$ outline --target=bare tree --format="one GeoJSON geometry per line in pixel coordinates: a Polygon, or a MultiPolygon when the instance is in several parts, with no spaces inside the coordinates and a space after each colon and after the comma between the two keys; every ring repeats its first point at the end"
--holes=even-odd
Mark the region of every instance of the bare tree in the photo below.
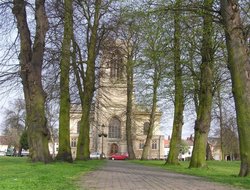
{"type": "Polygon", "coordinates": [[[16,150],[20,150],[21,146],[20,145],[20,139],[22,134],[25,129],[25,105],[23,100],[19,99],[18,99],[11,103],[10,104],[10,108],[5,110],[4,115],[5,115],[4,119],[5,117],[4,123],[1,125],[4,125],[3,130],[3,134],[5,135],[9,146],[13,146],[16,150]]]}
{"type": "Polygon", "coordinates": [[[119,28],[117,33],[118,37],[118,41],[120,41],[120,47],[122,50],[122,54],[124,55],[126,72],[127,92],[126,118],[126,134],[127,148],[129,156],[129,159],[135,159],[134,146],[133,142],[134,138],[133,130],[132,125],[133,127],[133,100],[134,78],[134,70],[136,62],[136,58],[138,53],[138,45],[139,41],[138,32],[138,28],[137,21],[131,21],[128,16],[127,13],[119,15],[121,16],[120,17],[119,23],[120,21],[119,28]]]}
{"type": "Polygon", "coordinates": [[[239,158],[239,144],[238,133],[237,129],[236,118],[234,117],[228,117],[225,125],[222,129],[222,131],[221,133],[223,138],[222,139],[221,143],[223,147],[224,155],[224,156],[227,155],[226,160],[229,157],[230,160],[234,160],[239,158]]]}
{"type": "MultiPolygon", "coordinates": [[[[103,15],[102,10],[104,3],[100,0],[96,0],[92,2],[79,1],[79,4],[82,9],[82,11],[87,23],[87,27],[85,39],[86,45],[86,58],[86,62],[80,61],[78,65],[74,62],[74,72],[76,76],[76,80],[80,98],[82,110],[82,114],[81,118],[79,135],[77,145],[77,154],[76,159],[81,160],[85,160],[89,159],[89,155],[90,153],[89,148],[90,140],[89,136],[90,126],[90,113],[94,94],[96,78],[95,69],[96,58],[98,54],[99,36],[100,20],[103,15]]],[[[79,46],[76,46],[76,40],[75,43],[75,48],[79,49],[79,46]]],[[[80,51],[79,57],[82,58],[80,51]]],[[[78,53],[78,50],[73,51],[78,53]]]]}
{"type": "Polygon", "coordinates": [[[20,73],[22,81],[25,100],[26,106],[26,123],[28,134],[30,157],[33,162],[40,161],[47,163],[51,160],[48,148],[48,141],[50,136],[45,115],[45,101],[46,95],[43,89],[41,78],[44,51],[45,41],[45,36],[48,29],[48,22],[45,10],[45,0],[35,0],[35,6],[34,13],[36,25],[35,32],[35,37],[33,41],[31,37],[31,32],[28,24],[26,8],[28,4],[23,0],[13,0],[13,13],[16,19],[18,31],[20,35],[20,51],[19,62],[21,69],[20,73]]]}

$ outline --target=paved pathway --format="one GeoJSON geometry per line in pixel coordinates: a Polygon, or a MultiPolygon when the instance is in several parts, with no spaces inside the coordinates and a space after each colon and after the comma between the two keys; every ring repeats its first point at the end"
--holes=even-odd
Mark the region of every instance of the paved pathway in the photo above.
{"type": "Polygon", "coordinates": [[[236,190],[236,188],[206,181],[202,178],[172,173],[169,172],[160,168],[151,167],[134,164],[124,161],[119,161],[109,160],[106,165],[98,170],[91,172],[80,179],[79,184],[81,190],[145,190],[236,190]]]}

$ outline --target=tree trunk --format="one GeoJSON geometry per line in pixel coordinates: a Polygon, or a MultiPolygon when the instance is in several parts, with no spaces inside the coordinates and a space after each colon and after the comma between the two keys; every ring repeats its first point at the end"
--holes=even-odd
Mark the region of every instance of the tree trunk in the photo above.
{"type": "Polygon", "coordinates": [[[220,87],[218,87],[217,91],[218,101],[219,115],[220,131],[220,140],[221,156],[221,160],[224,160],[224,143],[223,134],[224,136],[223,131],[223,119],[222,104],[221,95],[220,91],[220,87]]]}
{"type": "Polygon", "coordinates": [[[250,74],[249,53],[249,49],[247,46],[247,41],[244,34],[242,23],[240,16],[239,4],[237,0],[221,0],[221,13],[223,20],[224,27],[226,36],[226,42],[228,53],[228,66],[231,74],[232,84],[232,88],[235,104],[236,109],[239,138],[240,148],[241,166],[239,176],[249,176],[250,167],[250,128],[250,92],[250,74]]]}
{"type": "MultiPolygon", "coordinates": [[[[78,138],[77,149],[77,154],[76,159],[79,160],[88,160],[89,158],[90,153],[89,149],[90,141],[89,135],[90,127],[89,115],[90,116],[91,103],[90,102],[87,106],[85,102],[83,109],[82,110],[82,115],[80,123],[80,129],[78,138]]],[[[87,98],[86,94],[83,101],[89,99],[91,95],[90,94],[87,98]]],[[[91,101],[92,103],[92,100],[91,101]]]]}
{"type": "Polygon", "coordinates": [[[202,57],[201,70],[200,89],[199,96],[199,103],[197,117],[195,124],[195,131],[194,146],[192,154],[191,161],[189,167],[206,167],[206,149],[208,133],[210,128],[211,116],[212,96],[213,98],[212,91],[213,69],[213,61],[214,63],[213,56],[214,56],[212,40],[213,32],[213,24],[212,15],[204,10],[212,10],[213,0],[204,0],[204,4],[203,23],[203,36],[201,53],[202,57]]]}
{"type": "MultiPolygon", "coordinates": [[[[135,159],[135,156],[133,147],[133,143],[132,124],[132,112],[133,88],[133,64],[132,57],[129,55],[128,55],[126,67],[127,83],[127,99],[126,118],[126,132],[127,146],[129,157],[129,159],[135,159]]],[[[127,53],[130,54],[130,52],[127,53]]]]}
{"type": "Polygon", "coordinates": [[[26,106],[26,123],[28,135],[30,157],[33,162],[40,161],[47,163],[51,160],[48,147],[48,141],[50,136],[49,131],[47,127],[47,121],[45,115],[45,100],[46,96],[42,86],[41,78],[45,41],[45,36],[48,29],[48,23],[44,5],[44,0],[35,0],[35,17],[36,25],[34,43],[32,49],[32,44],[30,32],[27,21],[26,8],[25,10],[26,2],[23,0],[14,0],[13,14],[15,15],[17,22],[17,27],[20,34],[20,41],[21,45],[20,52],[20,57],[21,75],[23,87],[26,106]]]}
{"type": "Polygon", "coordinates": [[[206,160],[214,160],[210,146],[208,142],[207,141],[206,150],[206,160]]]}
{"type": "MultiPolygon", "coordinates": [[[[183,121],[184,99],[183,87],[182,80],[182,68],[180,60],[181,53],[180,46],[181,29],[180,24],[180,18],[181,16],[180,11],[175,11],[174,16],[174,30],[175,28],[174,37],[174,68],[175,80],[175,94],[174,109],[175,107],[172,135],[170,145],[170,150],[166,163],[171,164],[178,164],[178,157],[180,149],[182,131],[183,121]]],[[[182,0],[178,0],[175,4],[176,9],[177,8],[181,6],[181,4],[182,0]]]]}
{"type": "Polygon", "coordinates": [[[69,162],[73,162],[71,151],[70,142],[70,128],[69,130],[70,122],[70,105],[69,82],[70,61],[70,57],[71,40],[73,36],[73,19],[72,15],[73,13],[72,4],[72,0],[68,0],[64,2],[64,37],[62,47],[62,52],[60,66],[61,73],[60,78],[60,104],[59,127],[59,148],[58,153],[56,159],[69,162]]]}
{"type": "Polygon", "coordinates": [[[148,131],[145,144],[144,145],[141,160],[147,160],[148,158],[150,147],[151,140],[153,135],[154,126],[155,116],[157,104],[157,90],[159,85],[160,75],[157,69],[157,65],[155,64],[154,74],[153,83],[154,81],[153,90],[153,102],[150,115],[150,118],[148,131]]]}
{"type": "MultiPolygon", "coordinates": [[[[81,101],[82,107],[82,115],[80,125],[80,129],[77,146],[77,154],[76,159],[81,160],[88,160],[89,158],[90,153],[89,149],[90,139],[89,135],[90,127],[90,119],[89,121],[91,107],[95,88],[95,63],[97,52],[97,45],[98,31],[100,16],[101,5],[102,1],[100,0],[96,0],[95,3],[95,10],[94,17],[93,26],[89,28],[91,32],[89,42],[87,39],[88,43],[87,46],[88,50],[87,65],[86,73],[86,77],[82,79],[84,82],[84,91],[82,95],[80,94],[81,101]]],[[[80,85],[80,87],[78,86],[79,92],[81,87],[80,85]]],[[[88,25],[91,26],[91,24],[88,25]]]]}

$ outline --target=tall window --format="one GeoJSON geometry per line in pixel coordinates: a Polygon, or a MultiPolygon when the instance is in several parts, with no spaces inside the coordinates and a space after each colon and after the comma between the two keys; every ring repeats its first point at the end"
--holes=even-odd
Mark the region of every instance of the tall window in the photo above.
{"type": "Polygon", "coordinates": [[[144,125],[143,130],[143,134],[146,135],[148,134],[149,128],[149,122],[145,122],[144,125]]]}
{"type": "Polygon", "coordinates": [[[144,145],[144,141],[142,140],[140,140],[139,145],[139,149],[143,149],[144,145]]]}
{"type": "Polygon", "coordinates": [[[113,117],[110,122],[109,126],[109,130],[108,137],[111,138],[120,138],[121,136],[121,124],[120,120],[115,117],[113,117]]]}
{"type": "Polygon", "coordinates": [[[118,50],[114,52],[110,61],[110,76],[111,78],[120,79],[122,78],[123,68],[122,58],[121,54],[118,50]]]}
{"type": "Polygon", "coordinates": [[[157,140],[152,140],[152,149],[157,149],[157,140]]]}
{"type": "Polygon", "coordinates": [[[78,121],[77,124],[77,133],[80,133],[80,121],[78,121]]]}
{"type": "Polygon", "coordinates": [[[71,147],[76,147],[77,145],[77,138],[71,138],[71,147]]]}

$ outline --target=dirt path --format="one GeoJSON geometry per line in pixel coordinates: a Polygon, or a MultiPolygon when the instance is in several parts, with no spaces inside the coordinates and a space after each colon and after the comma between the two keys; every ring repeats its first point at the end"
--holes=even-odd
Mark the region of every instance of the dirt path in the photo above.
{"type": "Polygon", "coordinates": [[[216,183],[204,181],[202,178],[179,174],[171,173],[165,170],[158,168],[139,165],[134,164],[124,161],[113,161],[109,160],[105,166],[82,177],[79,182],[79,189],[84,190],[123,190],[236,190],[236,188],[216,183]]]}

